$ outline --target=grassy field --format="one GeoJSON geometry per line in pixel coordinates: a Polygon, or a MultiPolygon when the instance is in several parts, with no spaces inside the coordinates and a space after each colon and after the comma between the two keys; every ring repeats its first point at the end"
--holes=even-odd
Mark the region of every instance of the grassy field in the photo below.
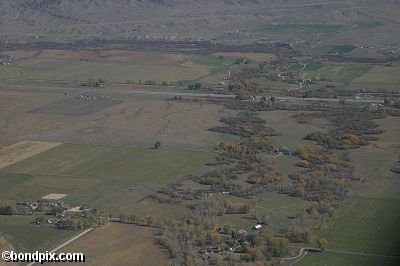
{"type": "Polygon", "coordinates": [[[6,167],[8,165],[12,164],[30,157],[55,147],[62,143],[39,142],[27,141],[20,141],[20,142],[4,147],[0,151],[0,168],[6,167]]]}
{"type": "MultiPolygon", "coordinates": [[[[86,259],[85,263],[73,263],[65,265],[154,265],[166,265],[168,260],[168,254],[162,250],[159,246],[155,245],[154,236],[154,230],[144,227],[140,227],[133,225],[121,224],[113,223],[97,229],[84,236],[64,249],[63,252],[84,252],[86,259]]],[[[59,265],[57,264],[44,264],[47,265],[59,265]]]]}
{"type": "Polygon", "coordinates": [[[90,79],[103,79],[114,82],[126,82],[130,80],[143,83],[147,80],[155,81],[159,83],[163,82],[192,81],[208,75],[225,66],[232,63],[232,59],[222,59],[206,56],[194,56],[156,52],[144,52],[110,51],[96,52],[48,51],[42,51],[40,55],[35,54],[18,52],[15,54],[21,58],[13,65],[0,65],[0,79],[41,80],[86,81],[90,79]]]}
{"type": "Polygon", "coordinates": [[[30,223],[35,220],[35,216],[0,216],[0,233],[4,235],[7,240],[13,245],[16,250],[21,252],[26,251],[44,250],[52,248],[70,238],[77,233],[76,231],[62,230],[56,230],[46,225],[38,226],[30,223]]]}
{"type": "Polygon", "coordinates": [[[204,152],[180,151],[133,148],[106,146],[74,145],[65,144],[25,160],[3,169],[6,172],[23,173],[41,175],[56,175],[78,177],[83,177],[112,180],[130,180],[159,183],[167,183],[193,170],[204,163],[213,158],[212,153],[204,152]]]}
{"type": "Polygon", "coordinates": [[[138,62],[126,63],[96,62],[64,61],[62,62],[54,60],[41,60],[40,62],[32,66],[27,67],[23,66],[0,66],[0,79],[14,79],[27,80],[31,79],[44,80],[86,81],[90,79],[103,79],[115,82],[125,82],[132,79],[138,83],[140,79],[143,83],[147,80],[152,80],[160,83],[163,81],[172,82],[182,80],[194,80],[205,75],[209,74],[211,69],[207,66],[191,64],[179,65],[173,65],[168,67],[146,64],[143,65],[138,62]]]}
{"type": "Polygon", "coordinates": [[[327,47],[327,48],[326,52],[330,54],[344,54],[349,53],[355,49],[357,48],[357,46],[351,45],[335,45],[327,47]]]}
{"type": "Polygon", "coordinates": [[[355,183],[352,189],[352,193],[357,196],[364,197],[395,199],[399,199],[400,195],[400,182],[399,175],[389,171],[398,160],[400,155],[399,141],[400,121],[400,117],[388,117],[388,118],[374,121],[386,132],[378,135],[379,139],[371,145],[350,151],[351,161],[355,168],[354,175],[358,178],[366,181],[359,183],[355,183]]]}
{"type": "Polygon", "coordinates": [[[5,199],[4,197],[12,188],[16,187],[21,184],[33,177],[31,175],[21,174],[0,173],[0,184],[1,182],[0,189],[0,198],[5,199]]]}
{"type": "Polygon", "coordinates": [[[73,204],[88,204],[93,207],[105,210],[116,215],[122,213],[144,215],[152,214],[158,217],[171,218],[179,214],[186,213],[187,209],[184,205],[160,205],[155,201],[148,199],[149,195],[153,194],[164,184],[169,183],[197,170],[208,161],[212,160],[214,153],[209,152],[134,148],[65,144],[5,168],[0,173],[0,188],[6,187],[1,197],[18,200],[37,199],[49,193],[61,193],[68,194],[67,200],[73,204]]]}
{"type": "Polygon", "coordinates": [[[303,139],[308,134],[314,131],[324,131],[327,126],[327,122],[322,119],[314,119],[311,123],[307,124],[303,124],[297,123],[295,118],[291,117],[297,113],[293,111],[278,110],[271,112],[260,112],[259,117],[265,120],[267,125],[275,129],[279,135],[271,137],[271,139],[275,145],[278,145],[295,148],[301,147],[305,144],[310,142],[303,139]]]}
{"type": "Polygon", "coordinates": [[[344,84],[348,84],[353,81],[353,80],[362,76],[373,68],[372,66],[366,65],[348,64],[343,65],[325,66],[315,71],[306,71],[302,72],[302,78],[307,78],[314,77],[320,79],[326,79],[330,80],[344,84]]]}
{"type": "Polygon", "coordinates": [[[351,152],[351,157],[355,170],[354,176],[366,181],[361,183],[357,183],[352,187],[352,191],[355,195],[363,197],[373,197],[380,198],[398,199],[400,194],[400,181],[397,175],[390,170],[397,160],[396,156],[400,153],[398,149],[390,148],[383,149],[379,146],[376,147],[368,146],[351,152]]]}
{"type": "Polygon", "coordinates": [[[376,66],[365,74],[359,77],[352,81],[355,85],[367,87],[377,87],[393,89],[398,90],[398,85],[400,81],[400,76],[396,73],[399,73],[400,69],[400,65],[393,65],[392,67],[376,66]]]}
{"type": "MultiPolygon", "coordinates": [[[[156,141],[162,141],[162,148],[179,149],[194,149],[199,150],[210,149],[219,144],[222,136],[209,131],[208,129],[219,124],[220,117],[230,114],[222,106],[205,103],[200,104],[189,101],[170,101],[132,96],[129,92],[136,89],[129,86],[120,86],[117,90],[126,90],[126,96],[117,92],[113,94],[113,88],[104,89],[111,94],[110,99],[91,101],[82,101],[77,99],[72,95],[65,95],[56,90],[50,93],[36,93],[33,88],[31,92],[15,93],[0,90],[0,113],[9,119],[0,119],[0,139],[51,141],[67,143],[117,145],[126,146],[152,147],[156,141]]],[[[88,89],[87,93],[100,97],[104,95],[104,91],[88,89]]]]}
{"type": "MultiPolygon", "coordinates": [[[[319,237],[326,237],[329,242],[328,248],[339,250],[346,250],[398,256],[400,250],[399,231],[398,226],[400,222],[400,208],[398,204],[400,184],[398,176],[389,170],[398,159],[399,152],[398,145],[399,141],[398,134],[400,127],[399,117],[389,117],[376,121],[385,132],[379,135],[379,141],[374,141],[371,145],[350,151],[350,160],[354,168],[354,176],[365,181],[353,183],[351,190],[351,196],[341,204],[334,217],[329,223],[327,228],[322,229],[319,233],[319,237]]],[[[296,265],[399,265],[398,260],[375,257],[342,255],[326,252],[321,254],[309,254],[296,265]]]]}
{"type": "Polygon", "coordinates": [[[336,216],[329,227],[320,231],[319,235],[327,238],[329,242],[329,248],[336,249],[342,249],[388,255],[398,255],[400,251],[400,241],[398,237],[400,233],[399,225],[400,219],[400,207],[397,200],[393,199],[366,198],[358,197],[353,199],[350,199],[343,203],[343,207],[338,209],[336,216]]]}
{"type": "Polygon", "coordinates": [[[390,265],[392,266],[399,265],[400,261],[395,259],[378,257],[348,255],[346,255],[328,252],[322,253],[313,253],[308,255],[299,262],[294,265],[299,266],[377,266],[390,265]]]}
{"type": "MultiPolygon", "coordinates": [[[[259,216],[267,215],[270,220],[270,225],[267,226],[274,234],[281,235],[286,230],[291,221],[291,219],[296,213],[309,205],[309,203],[298,198],[292,197],[274,192],[265,192],[258,195],[252,199],[257,203],[256,211],[259,216]]],[[[255,222],[249,214],[240,215],[235,214],[233,215],[225,215],[219,218],[218,222],[221,224],[230,224],[235,226],[237,230],[242,228],[246,230],[250,231],[255,224],[255,222]]],[[[238,204],[241,203],[248,202],[248,200],[241,199],[239,200],[234,197],[229,197],[230,200],[238,204]]]]}
{"type": "Polygon", "coordinates": [[[301,23],[286,23],[284,24],[272,24],[260,26],[256,29],[256,31],[265,32],[278,33],[287,32],[316,33],[328,33],[337,32],[343,29],[344,27],[343,25],[337,24],[323,24],[301,23]]]}

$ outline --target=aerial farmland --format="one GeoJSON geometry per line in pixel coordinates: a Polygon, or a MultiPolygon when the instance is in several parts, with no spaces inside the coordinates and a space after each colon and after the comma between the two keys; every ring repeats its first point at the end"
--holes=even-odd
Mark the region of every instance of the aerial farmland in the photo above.
{"type": "MultiPolygon", "coordinates": [[[[333,1],[181,0],[68,1],[64,0],[5,0],[0,3],[0,252],[28,253],[84,254],[85,262],[66,261],[71,265],[358,265],[366,266],[399,265],[400,261],[400,71],[400,4],[393,0],[379,2],[370,0],[333,1]]],[[[8,259],[3,256],[0,265],[33,265],[41,261],[8,259]]],[[[61,264],[54,261],[44,261],[45,265],[61,264]]]]}

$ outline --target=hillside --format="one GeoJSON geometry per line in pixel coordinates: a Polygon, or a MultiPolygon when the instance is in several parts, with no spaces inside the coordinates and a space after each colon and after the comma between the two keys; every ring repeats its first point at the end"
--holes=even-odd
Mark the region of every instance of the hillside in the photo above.
{"type": "Polygon", "coordinates": [[[397,41],[399,34],[392,34],[398,31],[399,19],[396,14],[399,7],[398,1],[390,0],[377,2],[370,0],[335,1],[323,0],[306,0],[300,3],[294,0],[280,1],[270,0],[130,0],[4,0],[0,2],[0,35],[3,40],[20,40],[38,38],[48,41],[86,39],[91,37],[112,38],[127,38],[169,40],[185,40],[189,39],[204,40],[215,39],[221,42],[233,43],[242,42],[252,42],[263,39],[313,42],[318,43],[322,37],[332,37],[327,35],[332,32],[331,24],[342,28],[337,40],[346,44],[351,38],[353,44],[358,44],[357,39],[364,40],[371,37],[371,30],[376,27],[385,27],[377,40],[387,45],[397,41]],[[318,35],[309,38],[307,28],[319,28],[318,35]],[[323,26],[328,25],[328,30],[323,26]],[[289,26],[290,30],[284,30],[289,26]]]}

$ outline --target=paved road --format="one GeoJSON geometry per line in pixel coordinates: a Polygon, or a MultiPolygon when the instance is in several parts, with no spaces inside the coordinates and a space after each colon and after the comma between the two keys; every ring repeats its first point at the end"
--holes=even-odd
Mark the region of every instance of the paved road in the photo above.
{"type": "MultiPolygon", "coordinates": [[[[88,233],[94,229],[92,228],[90,228],[86,230],[72,238],[50,251],[50,253],[52,253],[56,252],[61,249],[73,242],[80,238],[88,233]]],[[[27,264],[27,266],[31,266],[36,264],[36,262],[32,262],[32,263],[27,264]]]]}

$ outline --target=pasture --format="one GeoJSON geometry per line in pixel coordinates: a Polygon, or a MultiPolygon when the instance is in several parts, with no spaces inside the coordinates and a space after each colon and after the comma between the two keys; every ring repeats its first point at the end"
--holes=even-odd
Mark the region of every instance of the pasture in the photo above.
{"type": "Polygon", "coordinates": [[[325,119],[315,119],[311,122],[306,124],[302,123],[298,123],[295,118],[292,117],[299,112],[282,110],[279,110],[271,112],[260,112],[259,117],[265,120],[267,125],[275,129],[278,134],[279,135],[270,137],[274,144],[294,148],[302,147],[305,143],[311,143],[303,138],[310,133],[317,130],[322,131],[326,130],[328,123],[325,119]]]}
{"type": "MultiPolygon", "coordinates": [[[[155,244],[154,236],[155,231],[149,228],[132,225],[112,223],[95,230],[86,235],[64,248],[61,252],[80,252],[84,253],[86,259],[85,263],[68,263],[65,265],[153,265],[166,265],[168,260],[168,253],[155,244]]],[[[59,265],[48,263],[44,265],[59,265]]]]}
{"type": "MultiPolygon", "coordinates": [[[[23,80],[44,80],[49,81],[53,80],[68,81],[84,81],[101,79],[113,82],[119,82],[124,83],[129,80],[138,83],[145,83],[148,79],[158,83],[167,82],[190,81],[209,75],[224,65],[208,60],[202,60],[202,56],[198,56],[178,54],[155,52],[105,51],[55,51],[42,51],[37,53],[33,53],[19,51],[10,53],[19,58],[13,65],[0,65],[0,80],[14,79],[23,80]]],[[[232,60],[219,60],[225,64],[231,64],[232,60]]]]}
{"type": "Polygon", "coordinates": [[[0,168],[10,165],[40,153],[47,150],[51,149],[61,144],[62,143],[40,142],[26,141],[23,141],[4,147],[0,150],[0,168]]]}
{"type": "Polygon", "coordinates": [[[256,31],[262,32],[273,33],[291,33],[295,32],[302,33],[334,33],[343,30],[346,26],[339,24],[332,24],[312,23],[282,23],[278,24],[273,24],[263,25],[256,28],[256,31]]]}
{"type": "Polygon", "coordinates": [[[398,174],[389,171],[398,160],[400,155],[399,142],[398,138],[400,130],[400,117],[388,117],[388,118],[375,121],[385,133],[378,134],[379,140],[373,142],[371,145],[354,150],[350,152],[351,161],[355,168],[354,175],[364,181],[363,182],[357,183],[352,187],[353,195],[364,197],[398,199],[400,194],[400,182],[398,174]]]}
{"type": "Polygon", "coordinates": [[[320,48],[322,52],[329,54],[340,55],[346,54],[351,52],[357,48],[358,47],[354,45],[344,44],[339,44],[335,45],[328,45],[320,48]]]}
{"type": "Polygon", "coordinates": [[[148,198],[149,195],[153,194],[164,184],[170,183],[198,170],[207,162],[213,160],[214,152],[135,148],[108,146],[82,145],[63,144],[51,150],[42,153],[25,160],[2,169],[0,173],[0,187],[7,188],[1,196],[9,199],[22,200],[37,199],[49,193],[62,193],[68,195],[66,200],[76,205],[85,204],[107,211],[115,215],[122,213],[142,215],[152,215],[166,219],[185,213],[188,209],[183,205],[161,205],[157,202],[148,198]]]}
{"type": "MultiPolygon", "coordinates": [[[[364,181],[354,183],[351,188],[351,197],[343,202],[326,228],[322,229],[318,234],[321,237],[326,237],[329,242],[328,249],[347,250],[380,254],[385,255],[398,255],[400,250],[400,243],[398,239],[399,232],[398,225],[400,221],[400,209],[398,205],[399,191],[399,176],[389,170],[398,159],[398,133],[400,129],[399,117],[389,117],[375,121],[385,133],[378,135],[379,141],[373,141],[371,145],[350,151],[350,160],[354,167],[354,176],[364,181]]],[[[327,264],[338,265],[396,265],[400,262],[396,260],[376,257],[342,255],[326,252],[321,254],[309,254],[296,265],[323,265],[327,264]]]]}
{"type": "Polygon", "coordinates": [[[192,101],[168,101],[142,97],[130,94],[131,87],[112,90],[103,91],[87,89],[84,94],[95,96],[100,100],[83,100],[74,98],[78,93],[64,95],[64,90],[60,91],[55,90],[49,93],[32,92],[18,92],[0,91],[0,110],[7,119],[0,120],[0,139],[17,140],[32,140],[48,142],[56,142],[86,144],[96,144],[130,146],[152,147],[156,141],[161,141],[164,148],[181,149],[209,149],[218,144],[225,136],[213,133],[207,129],[219,124],[218,120],[229,113],[222,106],[204,103],[200,104],[192,101]]]}
{"type": "Polygon", "coordinates": [[[77,231],[61,230],[54,229],[46,225],[34,225],[30,223],[35,220],[36,216],[0,216],[0,234],[4,236],[6,240],[10,242],[15,249],[15,251],[21,252],[28,251],[34,251],[38,250],[43,251],[48,250],[54,247],[77,234],[77,231]]]}
{"type": "Polygon", "coordinates": [[[393,266],[398,265],[400,262],[398,259],[366,256],[348,255],[334,253],[326,251],[322,253],[310,253],[305,257],[297,263],[293,265],[300,266],[334,266],[338,265],[343,266],[383,266],[381,265],[393,266]]]}
{"type": "Polygon", "coordinates": [[[54,149],[47,151],[3,169],[5,172],[41,175],[54,175],[78,177],[114,180],[131,180],[164,184],[176,179],[184,174],[192,171],[209,160],[213,158],[213,154],[208,152],[203,152],[155,149],[132,148],[105,146],[75,145],[65,144],[54,149]]]}
{"type": "Polygon", "coordinates": [[[319,236],[327,238],[329,242],[329,248],[341,250],[340,249],[386,255],[398,255],[400,251],[400,243],[398,237],[400,230],[398,226],[400,221],[400,207],[396,199],[368,198],[357,197],[351,198],[345,201],[336,213],[331,225],[319,232],[319,236]]]}
{"type": "Polygon", "coordinates": [[[306,71],[302,72],[301,77],[304,78],[309,78],[313,77],[318,79],[322,79],[331,80],[346,85],[350,83],[357,78],[361,77],[374,67],[368,65],[354,64],[336,64],[338,65],[325,66],[314,71],[306,71]]]}
{"type": "MultiPolygon", "coordinates": [[[[279,193],[275,192],[264,192],[254,197],[252,200],[256,202],[256,213],[261,217],[264,215],[268,215],[270,223],[267,227],[270,231],[277,235],[282,235],[290,224],[291,218],[298,212],[310,205],[311,204],[299,198],[291,197],[279,193]]],[[[234,225],[237,230],[242,229],[242,228],[250,232],[252,228],[256,223],[249,214],[229,214],[218,218],[218,223],[223,224],[229,224],[234,225]]],[[[242,204],[251,201],[244,199],[240,199],[233,197],[227,197],[234,203],[242,204]]]]}
{"type": "Polygon", "coordinates": [[[400,81],[400,77],[398,74],[400,71],[400,67],[397,63],[392,66],[376,66],[369,71],[365,74],[353,80],[353,84],[359,87],[365,87],[370,88],[377,87],[389,89],[393,90],[398,91],[398,85],[400,81]]]}

